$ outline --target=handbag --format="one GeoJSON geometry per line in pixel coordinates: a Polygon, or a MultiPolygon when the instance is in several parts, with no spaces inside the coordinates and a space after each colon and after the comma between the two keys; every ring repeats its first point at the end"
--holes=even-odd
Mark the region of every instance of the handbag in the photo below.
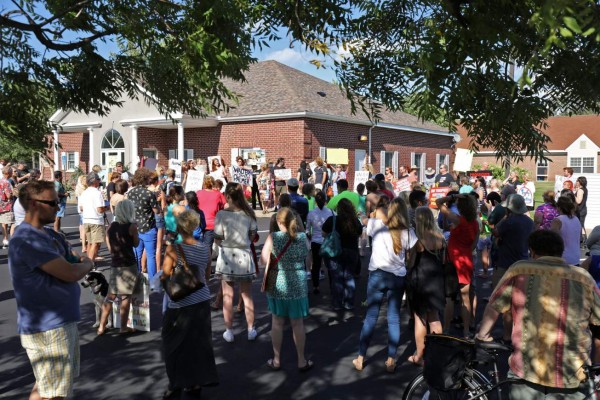
{"type": "Polygon", "coordinates": [[[164,290],[172,301],[179,301],[200,288],[204,287],[204,283],[199,279],[190,268],[187,262],[181,245],[177,245],[176,249],[177,255],[177,259],[176,264],[173,269],[170,276],[166,277],[162,282],[164,290]]]}
{"type": "Polygon", "coordinates": [[[332,232],[324,239],[320,249],[319,253],[322,257],[333,258],[337,257],[342,253],[341,238],[339,232],[336,231],[336,217],[337,216],[333,215],[333,225],[332,232]]]}
{"type": "Polygon", "coordinates": [[[264,292],[274,286],[276,282],[278,273],[278,263],[285,253],[291,244],[292,240],[291,237],[284,247],[276,258],[273,257],[275,256],[271,253],[269,260],[266,266],[261,287],[261,292],[264,292]]]}

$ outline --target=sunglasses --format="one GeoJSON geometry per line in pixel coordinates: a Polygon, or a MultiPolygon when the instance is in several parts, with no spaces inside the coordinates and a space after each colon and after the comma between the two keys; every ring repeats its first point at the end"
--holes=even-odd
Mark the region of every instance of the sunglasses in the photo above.
{"type": "Polygon", "coordinates": [[[35,199],[31,199],[34,201],[42,203],[48,205],[52,207],[56,207],[59,205],[59,201],[57,200],[47,200],[35,199]]]}

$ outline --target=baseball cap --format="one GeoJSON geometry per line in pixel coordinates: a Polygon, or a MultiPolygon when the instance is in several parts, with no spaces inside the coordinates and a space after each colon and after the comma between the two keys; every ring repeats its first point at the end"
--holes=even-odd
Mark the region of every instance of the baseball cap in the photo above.
{"type": "Polygon", "coordinates": [[[294,178],[291,178],[287,180],[287,185],[290,186],[295,187],[299,187],[299,183],[298,179],[294,178]]]}
{"type": "Polygon", "coordinates": [[[87,177],[86,181],[88,185],[95,183],[95,181],[99,181],[101,180],[97,173],[93,172],[87,175],[87,177]]]}

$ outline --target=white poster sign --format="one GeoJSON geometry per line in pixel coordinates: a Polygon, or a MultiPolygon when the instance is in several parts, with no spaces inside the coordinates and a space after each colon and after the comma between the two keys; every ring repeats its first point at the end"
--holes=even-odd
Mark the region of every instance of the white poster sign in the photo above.
{"type": "Polygon", "coordinates": [[[204,173],[200,171],[190,169],[188,171],[185,191],[187,192],[191,191],[195,192],[202,189],[203,185],[204,173]]]}
{"type": "Polygon", "coordinates": [[[286,181],[292,177],[292,174],[291,169],[274,169],[274,174],[277,179],[281,179],[286,180],[286,181]]]}
{"type": "Polygon", "coordinates": [[[180,182],[181,182],[182,178],[182,174],[181,161],[176,159],[169,159],[169,169],[173,169],[175,172],[175,181],[180,182]]]}
{"type": "Polygon", "coordinates": [[[243,185],[250,186],[252,185],[252,171],[242,168],[233,166],[229,168],[233,183],[234,181],[243,185]]]}
{"type": "Polygon", "coordinates": [[[535,206],[534,205],[534,196],[530,189],[526,187],[528,186],[523,185],[519,185],[517,188],[516,193],[520,195],[524,198],[526,206],[531,207],[535,206]]]}
{"type": "Polygon", "coordinates": [[[411,191],[411,183],[407,176],[406,178],[400,179],[396,182],[395,187],[395,194],[397,195],[402,192],[407,191],[411,191]]]}
{"type": "Polygon", "coordinates": [[[357,186],[361,183],[365,184],[368,180],[369,176],[369,171],[355,171],[354,176],[354,191],[356,191],[357,186]]]}
{"type": "Polygon", "coordinates": [[[473,152],[466,149],[456,149],[455,159],[453,171],[464,172],[471,170],[471,168],[473,157],[473,152]]]}
{"type": "MultiPolygon", "coordinates": [[[[149,291],[150,291],[148,278],[144,275],[140,274],[135,290],[131,297],[131,304],[127,327],[133,328],[140,331],[150,332],[150,312],[149,291]]],[[[116,300],[113,304],[113,324],[116,329],[120,328],[119,304],[116,300]]]]}

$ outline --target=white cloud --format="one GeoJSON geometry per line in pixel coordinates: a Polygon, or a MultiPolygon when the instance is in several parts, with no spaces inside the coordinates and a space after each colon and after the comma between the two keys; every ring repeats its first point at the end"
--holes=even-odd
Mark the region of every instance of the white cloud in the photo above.
{"type": "Polygon", "coordinates": [[[302,54],[298,51],[294,49],[288,48],[283,49],[274,51],[266,55],[264,59],[267,60],[274,60],[287,65],[292,66],[301,64],[306,62],[306,61],[302,54]]]}

